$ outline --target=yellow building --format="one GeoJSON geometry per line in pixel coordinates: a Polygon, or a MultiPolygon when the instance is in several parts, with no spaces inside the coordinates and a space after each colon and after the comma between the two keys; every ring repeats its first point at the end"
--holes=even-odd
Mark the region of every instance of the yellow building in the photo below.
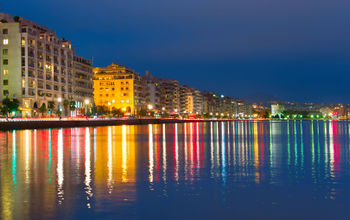
{"type": "Polygon", "coordinates": [[[112,63],[112,64],[106,67],[97,67],[93,69],[94,75],[93,79],[94,97],[94,101],[96,106],[103,106],[108,108],[108,111],[111,111],[115,109],[119,109],[123,111],[126,115],[135,115],[139,110],[143,104],[143,88],[141,78],[132,70],[124,66],[112,63]]]}

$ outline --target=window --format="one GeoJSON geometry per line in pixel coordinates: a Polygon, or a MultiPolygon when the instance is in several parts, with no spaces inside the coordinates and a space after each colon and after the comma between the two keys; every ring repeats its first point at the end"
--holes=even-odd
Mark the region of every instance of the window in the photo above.
{"type": "Polygon", "coordinates": [[[3,80],[3,85],[8,85],[8,80],[3,80]]]}
{"type": "Polygon", "coordinates": [[[8,65],[8,59],[4,59],[3,61],[3,65],[8,65]]]}
{"type": "Polygon", "coordinates": [[[8,49],[3,49],[3,55],[8,55],[8,49]]]}
{"type": "Polygon", "coordinates": [[[8,45],[8,39],[3,39],[3,45],[8,45]]]}
{"type": "Polygon", "coordinates": [[[8,29],[3,29],[2,33],[3,31],[3,34],[8,34],[8,29]]]}
{"type": "Polygon", "coordinates": [[[4,75],[8,75],[8,70],[5,69],[3,72],[4,75]]]}
{"type": "Polygon", "coordinates": [[[4,90],[3,93],[4,96],[8,96],[9,93],[8,90],[4,90]]]}

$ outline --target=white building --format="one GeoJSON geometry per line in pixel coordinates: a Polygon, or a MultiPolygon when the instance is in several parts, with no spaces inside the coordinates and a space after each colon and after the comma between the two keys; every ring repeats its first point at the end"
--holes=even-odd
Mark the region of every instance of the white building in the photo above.
{"type": "Polygon", "coordinates": [[[76,77],[77,72],[81,70],[80,59],[74,60],[75,52],[70,41],[57,37],[56,32],[38,24],[20,17],[13,17],[8,14],[0,13],[0,42],[1,58],[0,73],[1,100],[7,97],[19,99],[23,116],[31,116],[35,114],[40,106],[44,105],[48,108],[48,101],[55,101],[56,107],[60,104],[59,101],[67,100],[72,101],[80,101],[86,99],[92,99],[92,69],[91,62],[83,66],[85,68],[83,77],[85,81],[81,83],[77,81],[80,76],[76,77]],[[78,96],[79,100],[75,100],[78,96]],[[79,68],[76,71],[75,67],[79,68]]]}
{"type": "Polygon", "coordinates": [[[280,116],[283,112],[285,110],[283,105],[279,104],[272,104],[271,107],[271,114],[272,116],[276,116],[278,115],[280,116]]]}

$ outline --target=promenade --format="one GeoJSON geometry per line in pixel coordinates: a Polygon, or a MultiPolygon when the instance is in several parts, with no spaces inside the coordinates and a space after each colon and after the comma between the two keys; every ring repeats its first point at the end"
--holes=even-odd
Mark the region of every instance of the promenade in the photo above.
{"type": "Polygon", "coordinates": [[[126,125],[136,125],[149,124],[172,123],[200,122],[211,121],[226,121],[229,119],[214,119],[216,120],[208,119],[182,119],[160,118],[61,118],[63,119],[55,118],[45,118],[35,119],[37,118],[23,119],[25,118],[18,119],[10,119],[9,120],[3,119],[0,120],[0,130],[10,130],[33,129],[60,128],[79,127],[90,127],[103,126],[126,125]]]}

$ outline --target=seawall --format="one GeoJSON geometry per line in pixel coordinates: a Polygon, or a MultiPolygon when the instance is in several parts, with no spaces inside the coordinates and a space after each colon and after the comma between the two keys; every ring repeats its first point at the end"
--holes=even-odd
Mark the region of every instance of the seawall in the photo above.
{"type": "MultiPolygon", "coordinates": [[[[200,122],[214,121],[212,120],[194,120],[196,119],[191,120],[173,119],[160,119],[154,118],[146,119],[141,119],[92,119],[68,120],[64,119],[60,120],[56,119],[46,120],[14,120],[4,121],[0,122],[0,130],[11,130],[32,129],[36,129],[59,128],[82,127],[110,126],[121,125],[137,125],[150,124],[173,123],[200,122]]],[[[217,121],[228,121],[226,120],[214,120],[217,121]]]]}

